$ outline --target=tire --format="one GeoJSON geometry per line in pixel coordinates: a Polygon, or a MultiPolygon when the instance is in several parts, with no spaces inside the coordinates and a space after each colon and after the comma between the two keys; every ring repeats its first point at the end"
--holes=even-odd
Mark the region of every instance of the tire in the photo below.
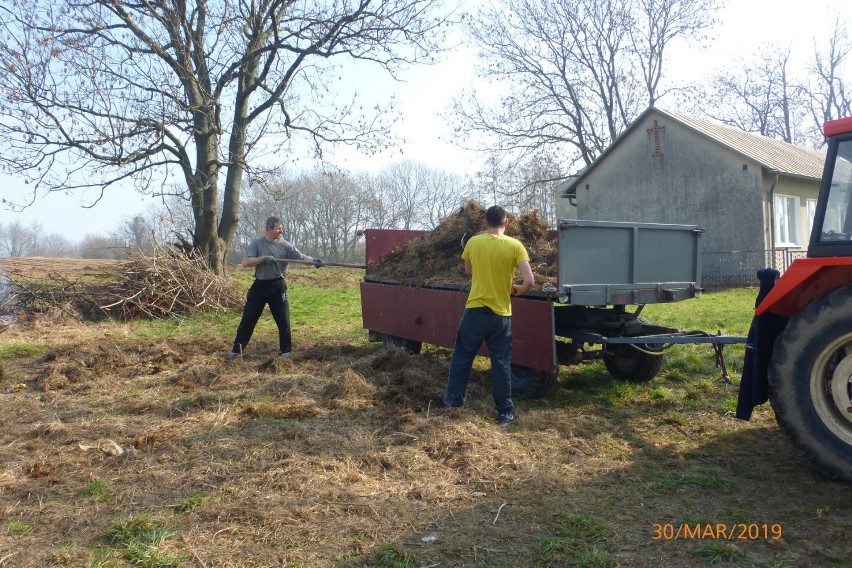
{"type": "Polygon", "coordinates": [[[790,319],[781,336],[776,340],[768,370],[770,401],[780,427],[803,453],[823,473],[830,478],[852,482],[852,316],[852,286],[847,286],[816,298],[790,319]]]}
{"type": "Polygon", "coordinates": [[[555,382],[558,375],[558,368],[553,372],[542,371],[523,366],[512,364],[511,369],[512,374],[511,381],[512,395],[530,398],[541,398],[546,396],[555,382]]]}
{"type": "Polygon", "coordinates": [[[606,347],[612,356],[604,357],[604,364],[609,373],[616,379],[636,383],[643,383],[651,381],[658,373],[662,365],[663,356],[650,354],[639,350],[630,345],[622,344],[614,344],[606,347]]]}
{"type": "Polygon", "coordinates": [[[422,347],[422,342],[408,339],[386,334],[382,334],[382,344],[386,346],[390,346],[403,349],[412,354],[420,354],[422,347]]]}

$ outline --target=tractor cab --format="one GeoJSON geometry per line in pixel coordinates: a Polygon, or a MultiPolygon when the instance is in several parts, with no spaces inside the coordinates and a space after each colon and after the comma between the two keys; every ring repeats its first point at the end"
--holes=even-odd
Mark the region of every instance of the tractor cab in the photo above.
{"type": "Polygon", "coordinates": [[[829,142],[823,180],[816,209],[808,253],[808,257],[831,257],[852,256],[852,117],[826,123],[824,131],[829,142]]]}

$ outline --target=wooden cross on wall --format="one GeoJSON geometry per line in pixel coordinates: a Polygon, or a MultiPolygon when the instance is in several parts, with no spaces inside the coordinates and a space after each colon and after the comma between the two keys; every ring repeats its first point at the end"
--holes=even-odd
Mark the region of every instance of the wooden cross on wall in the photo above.
{"type": "Polygon", "coordinates": [[[650,134],[653,133],[654,145],[654,153],[652,154],[652,158],[662,157],[660,137],[660,131],[665,130],[665,126],[659,126],[657,120],[653,120],[653,127],[645,130],[650,134]]]}

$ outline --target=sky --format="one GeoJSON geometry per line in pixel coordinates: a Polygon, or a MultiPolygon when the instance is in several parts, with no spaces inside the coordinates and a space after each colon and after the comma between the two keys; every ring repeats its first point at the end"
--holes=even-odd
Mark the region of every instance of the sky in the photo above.
{"type": "MultiPolygon", "coordinates": [[[[380,98],[390,91],[395,93],[403,119],[395,126],[395,134],[405,140],[399,149],[366,157],[348,149],[332,151],[333,160],[338,166],[351,170],[377,171],[398,160],[412,159],[434,167],[462,174],[475,172],[479,163],[477,154],[463,151],[451,143],[453,131],[442,115],[446,113],[453,99],[474,81],[475,50],[461,44],[436,65],[412,70],[403,76],[404,82],[395,82],[385,78],[364,77],[361,86],[364,96],[380,98]]],[[[685,80],[700,80],[714,73],[720,66],[733,64],[752,53],[763,44],[791,45],[793,52],[804,56],[812,54],[814,37],[826,36],[832,25],[834,12],[852,22],[852,3],[847,0],[810,0],[806,3],[796,0],[727,0],[725,8],[721,11],[715,39],[698,52],[683,50],[669,54],[669,72],[685,80]]],[[[0,225],[18,221],[25,225],[40,222],[46,234],[59,233],[72,242],[78,242],[87,234],[104,235],[118,227],[121,220],[144,212],[153,203],[130,188],[116,188],[106,192],[102,199],[92,208],[93,194],[51,194],[39,197],[34,205],[22,212],[11,212],[0,207],[0,225]]],[[[0,175],[0,198],[14,197],[25,190],[22,179],[0,175]]]]}

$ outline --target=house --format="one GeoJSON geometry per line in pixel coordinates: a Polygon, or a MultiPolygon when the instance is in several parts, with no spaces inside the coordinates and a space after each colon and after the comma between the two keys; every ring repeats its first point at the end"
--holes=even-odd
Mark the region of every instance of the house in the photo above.
{"type": "Polygon", "coordinates": [[[703,284],[755,283],[755,270],[766,265],[784,270],[792,257],[803,255],[808,243],[825,156],[824,152],[804,148],[656,107],[648,107],[595,162],[563,184],[561,217],[597,220],[687,224],[700,226],[706,230],[701,239],[703,284]]]}

